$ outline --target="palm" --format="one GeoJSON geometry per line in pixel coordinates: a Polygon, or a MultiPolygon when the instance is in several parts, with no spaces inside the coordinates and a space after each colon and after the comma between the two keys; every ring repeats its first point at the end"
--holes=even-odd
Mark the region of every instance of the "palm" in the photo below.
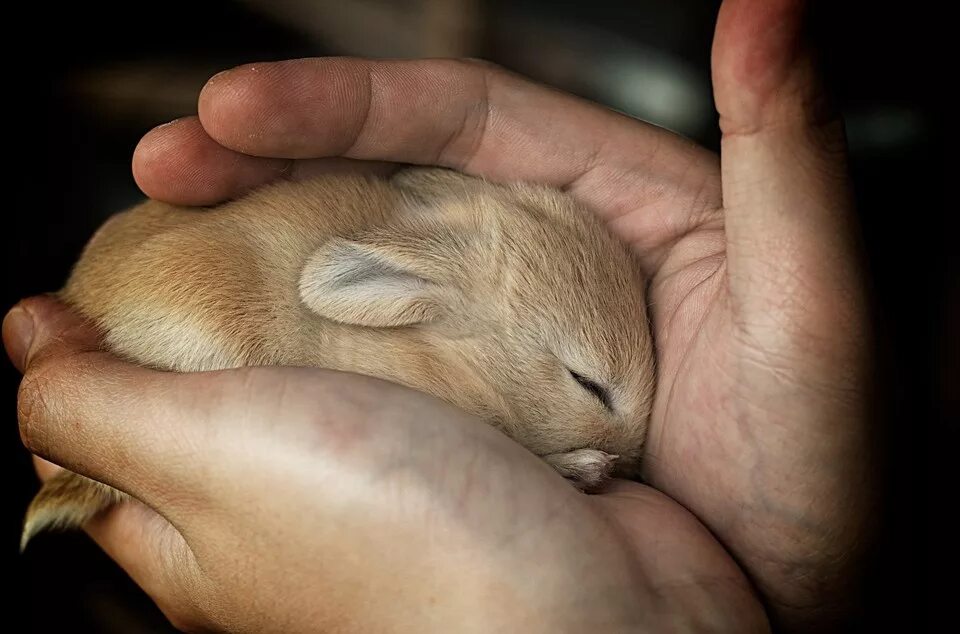
{"type": "Polygon", "coordinates": [[[651,316],[658,353],[658,383],[645,454],[645,477],[652,483],[676,496],[684,502],[701,506],[704,500],[690,499],[697,491],[710,490],[720,499],[736,503],[744,492],[714,489],[718,483],[726,484],[730,478],[730,469],[745,465],[743,437],[730,433],[730,421],[722,407],[738,396],[732,392],[729,379],[736,354],[732,349],[727,291],[725,245],[713,232],[696,231],[680,241],[668,257],[663,271],[654,275],[650,285],[651,316]],[[676,267],[670,266],[676,259],[684,262],[676,267]],[[712,485],[702,487],[708,478],[712,485]]]}
{"type": "MultiPolygon", "coordinates": [[[[863,460],[852,460],[849,444],[824,440],[838,421],[861,419],[856,395],[837,388],[848,381],[856,385],[858,348],[836,324],[851,322],[851,307],[837,303],[832,282],[797,287],[792,276],[824,256],[814,244],[790,253],[769,249],[769,259],[750,263],[764,268],[743,277],[730,276],[727,255],[730,238],[724,228],[724,209],[702,211],[695,226],[678,236],[674,227],[649,224],[648,205],[681,207],[691,198],[680,189],[675,202],[639,199],[634,222],[622,215],[613,227],[649,251],[663,250],[652,260],[649,302],[658,355],[658,384],[645,453],[645,479],[692,511],[737,555],[772,603],[791,602],[778,583],[796,593],[796,582],[826,557],[842,559],[844,552],[816,552],[830,549],[826,535],[837,528],[836,509],[863,503],[855,497],[863,460]],[[835,464],[814,474],[809,466],[835,458],[835,464]],[[753,275],[767,280],[757,285],[753,275]]],[[[671,213],[673,218],[689,217],[689,211],[678,208],[671,213]]]]}

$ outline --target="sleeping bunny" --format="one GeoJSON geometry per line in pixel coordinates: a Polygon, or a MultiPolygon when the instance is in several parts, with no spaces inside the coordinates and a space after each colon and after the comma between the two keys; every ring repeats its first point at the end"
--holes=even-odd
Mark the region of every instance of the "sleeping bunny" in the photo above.
{"type": "MultiPolygon", "coordinates": [[[[169,371],[201,371],[260,365],[315,366],[384,378],[442,398],[503,431],[583,489],[595,488],[612,475],[636,475],[654,390],[654,354],[645,305],[645,281],[633,255],[568,195],[543,187],[495,184],[442,169],[409,169],[388,180],[335,174],[304,182],[280,182],[209,210],[184,209],[151,200],[110,219],[92,238],[59,296],[101,329],[104,347],[133,362],[169,371]]],[[[120,491],[64,471],[46,483],[28,509],[22,545],[44,528],[80,526],[97,512],[124,498],[120,491]]]]}

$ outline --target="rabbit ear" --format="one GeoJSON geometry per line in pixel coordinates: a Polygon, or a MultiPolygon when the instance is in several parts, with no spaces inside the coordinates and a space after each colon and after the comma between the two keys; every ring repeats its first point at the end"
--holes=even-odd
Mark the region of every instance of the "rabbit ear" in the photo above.
{"type": "Polygon", "coordinates": [[[374,237],[357,241],[336,238],[321,246],[307,261],[299,281],[300,296],[305,305],[320,316],[342,323],[372,327],[397,327],[429,322],[443,313],[446,292],[439,278],[436,257],[431,257],[429,241],[419,245],[406,245],[374,237]]]}

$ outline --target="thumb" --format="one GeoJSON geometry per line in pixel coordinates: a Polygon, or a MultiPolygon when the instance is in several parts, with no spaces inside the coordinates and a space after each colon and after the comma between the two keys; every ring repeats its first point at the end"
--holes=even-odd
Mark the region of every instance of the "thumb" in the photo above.
{"type": "Polygon", "coordinates": [[[45,358],[61,356],[68,352],[86,352],[100,349],[96,331],[51,296],[39,296],[22,301],[9,311],[3,321],[2,330],[3,341],[9,357],[22,374],[30,364],[41,362],[45,358]]]}
{"type": "Polygon", "coordinates": [[[134,365],[100,349],[97,331],[53,297],[37,297],[22,301],[8,313],[3,323],[3,339],[11,360],[24,374],[18,394],[18,415],[22,440],[29,451],[75,472],[120,489],[148,503],[181,480],[193,477],[192,472],[183,469],[171,470],[168,465],[188,448],[201,446],[196,421],[205,419],[195,401],[179,399],[185,392],[176,375],[134,365]],[[155,473],[166,474],[159,482],[155,473]]]}
{"type": "Polygon", "coordinates": [[[826,101],[806,28],[808,9],[805,0],[724,0],[718,19],[713,50],[714,93],[722,130],[722,186],[726,223],[729,289],[735,310],[751,324],[777,334],[802,324],[804,334],[828,340],[848,322],[860,320],[862,284],[856,246],[857,231],[850,194],[843,126],[826,101]]]}

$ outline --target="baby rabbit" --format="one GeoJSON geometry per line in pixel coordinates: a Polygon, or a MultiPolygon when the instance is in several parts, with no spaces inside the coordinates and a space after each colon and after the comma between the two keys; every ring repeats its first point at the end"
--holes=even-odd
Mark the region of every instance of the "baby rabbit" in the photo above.
{"type": "MultiPolygon", "coordinates": [[[[525,185],[498,185],[443,169],[410,169],[387,180],[331,174],[308,182],[280,182],[209,210],[184,209],[151,200],[110,219],[92,238],[59,296],[102,330],[104,347],[131,361],[162,370],[197,371],[261,365],[314,366],[364,374],[397,382],[448,401],[503,431],[585,490],[595,487],[611,475],[636,474],[654,389],[654,357],[645,304],[645,280],[634,258],[593,216],[560,191],[525,185]]],[[[64,471],[46,483],[28,509],[22,544],[47,527],[77,527],[124,495],[107,486],[64,471]]]]}

